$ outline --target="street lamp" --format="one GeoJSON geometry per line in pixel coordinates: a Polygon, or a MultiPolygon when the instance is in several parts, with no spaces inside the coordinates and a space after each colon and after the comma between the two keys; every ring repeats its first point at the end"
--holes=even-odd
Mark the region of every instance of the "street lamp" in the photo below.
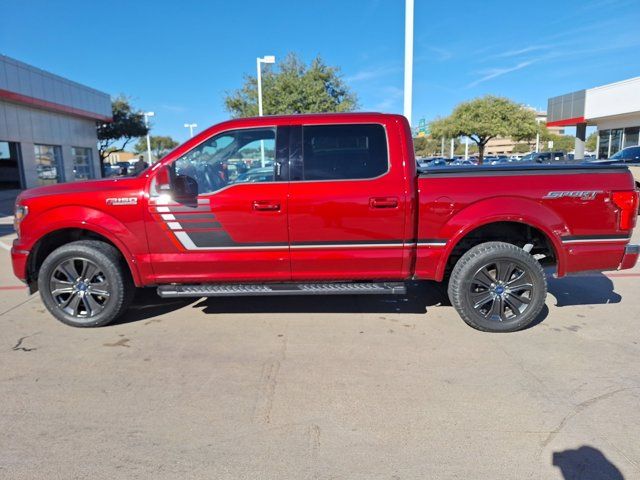
{"type": "Polygon", "coordinates": [[[153,112],[146,112],[144,113],[143,113],[145,121],[145,127],[147,127],[147,133],[146,138],[147,144],[148,164],[152,164],[151,155],[151,150],[150,141],[148,117],[152,117],[156,114],[153,112]]]}
{"type": "Polygon", "coordinates": [[[413,43],[414,21],[414,0],[405,0],[405,43],[404,76],[404,115],[411,125],[412,107],[412,88],[413,66],[413,43]]]}
{"type": "MultiPolygon", "coordinates": [[[[262,95],[261,66],[262,63],[269,64],[275,64],[275,56],[271,55],[268,55],[263,57],[259,57],[256,59],[257,73],[258,99],[258,112],[259,116],[263,115],[262,95]]],[[[261,157],[261,165],[264,169],[265,166],[264,145],[263,140],[260,141],[261,157]]]]}
{"type": "Polygon", "coordinates": [[[539,129],[540,129],[539,125],[541,122],[541,118],[537,116],[537,112],[536,114],[537,131],[536,134],[536,143],[535,152],[538,153],[539,151],[540,138],[540,134],[539,129]]]}
{"type": "Polygon", "coordinates": [[[185,123],[184,126],[185,128],[189,128],[190,133],[190,137],[193,138],[193,129],[198,126],[197,125],[196,123],[185,123]]]}

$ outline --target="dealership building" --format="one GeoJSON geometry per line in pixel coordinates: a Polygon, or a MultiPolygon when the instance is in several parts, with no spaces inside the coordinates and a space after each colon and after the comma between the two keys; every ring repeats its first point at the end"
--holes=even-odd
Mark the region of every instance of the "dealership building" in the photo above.
{"type": "Polygon", "coordinates": [[[97,148],[96,121],[111,121],[111,103],[109,95],[91,88],[52,74],[0,54],[0,189],[21,189],[44,185],[82,180],[101,177],[100,164],[97,148]]]}
{"type": "Polygon", "coordinates": [[[606,159],[626,147],[640,145],[640,77],[622,81],[594,88],[578,91],[548,99],[548,126],[555,127],[576,126],[575,158],[579,159],[584,157],[584,147],[587,126],[596,126],[598,135],[597,148],[597,157],[606,159]]]}

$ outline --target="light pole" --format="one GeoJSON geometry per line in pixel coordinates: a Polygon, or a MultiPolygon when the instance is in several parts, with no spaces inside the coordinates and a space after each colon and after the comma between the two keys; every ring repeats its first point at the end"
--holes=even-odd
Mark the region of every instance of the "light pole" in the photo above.
{"type": "Polygon", "coordinates": [[[404,115],[411,125],[412,107],[412,88],[413,66],[413,43],[414,21],[414,0],[405,0],[405,48],[404,71],[404,115]]]}
{"type": "Polygon", "coordinates": [[[536,138],[536,145],[535,152],[538,153],[539,151],[539,147],[540,137],[539,128],[540,130],[539,124],[541,123],[541,119],[540,118],[536,116],[537,129],[536,138]]]}
{"type": "Polygon", "coordinates": [[[190,133],[190,137],[193,138],[193,129],[198,126],[197,125],[196,123],[185,123],[184,126],[185,128],[189,128],[190,133]]]}
{"type": "MultiPolygon", "coordinates": [[[[261,63],[270,64],[275,64],[275,56],[271,55],[268,55],[263,57],[259,57],[256,59],[257,73],[258,99],[258,112],[259,116],[263,116],[262,94],[261,63]]],[[[264,169],[265,165],[264,144],[263,140],[260,141],[261,159],[261,165],[264,169]]]]}
{"type": "Polygon", "coordinates": [[[469,139],[470,138],[466,137],[465,142],[465,154],[464,159],[467,160],[468,160],[469,154],[469,139]]]}
{"type": "Polygon", "coordinates": [[[144,113],[143,113],[145,121],[145,127],[147,127],[147,136],[146,134],[147,148],[148,162],[149,166],[152,162],[151,157],[151,150],[150,141],[148,117],[152,117],[156,114],[153,112],[146,112],[144,113]]]}

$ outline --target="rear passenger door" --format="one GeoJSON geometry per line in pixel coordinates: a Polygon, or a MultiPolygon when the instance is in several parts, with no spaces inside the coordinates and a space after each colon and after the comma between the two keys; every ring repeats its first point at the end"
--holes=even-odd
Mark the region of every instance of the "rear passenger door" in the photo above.
{"type": "Polygon", "coordinates": [[[380,124],[330,124],[291,127],[290,142],[289,227],[292,280],[317,279],[391,279],[400,276],[403,256],[406,200],[401,163],[391,166],[386,127],[380,124]]]}

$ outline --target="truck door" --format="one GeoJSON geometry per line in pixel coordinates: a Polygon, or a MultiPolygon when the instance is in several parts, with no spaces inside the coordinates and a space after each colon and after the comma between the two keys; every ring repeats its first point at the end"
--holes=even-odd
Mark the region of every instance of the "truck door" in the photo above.
{"type": "MultiPolygon", "coordinates": [[[[293,280],[318,279],[392,279],[401,277],[404,245],[406,198],[404,190],[405,181],[401,158],[396,165],[390,161],[390,145],[385,124],[332,124],[291,127],[290,162],[289,226],[292,276],[293,280]]],[[[396,152],[399,146],[394,143],[393,147],[396,152]]]]}
{"type": "Polygon", "coordinates": [[[280,159],[286,160],[288,141],[287,128],[249,128],[226,131],[209,138],[170,164],[171,189],[169,195],[156,190],[152,180],[147,219],[147,230],[152,267],[159,283],[174,282],[193,282],[290,280],[290,262],[287,223],[287,182],[281,176],[280,159]],[[277,156],[276,150],[283,145],[277,156]]]}

